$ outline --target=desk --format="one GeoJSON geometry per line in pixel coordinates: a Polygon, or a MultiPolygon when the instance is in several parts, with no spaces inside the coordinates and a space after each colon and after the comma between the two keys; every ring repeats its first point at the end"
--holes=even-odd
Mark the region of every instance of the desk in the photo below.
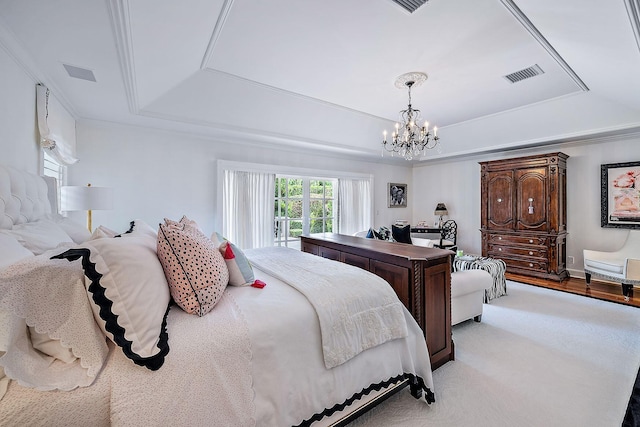
{"type": "Polygon", "coordinates": [[[506,265],[503,260],[478,256],[476,255],[464,255],[460,257],[456,256],[453,262],[453,271],[476,269],[481,269],[489,272],[493,279],[493,286],[489,289],[485,289],[485,294],[484,303],[489,303],[490,300],[507,294],[506,281],[505,277],[506,265]]]}
{"type": "Polygon", "coordinates": [[[433,227],[413,227],[409,229],[411,233],[432,233],[441,234],[442,229],[441,228],[433,227]]]}

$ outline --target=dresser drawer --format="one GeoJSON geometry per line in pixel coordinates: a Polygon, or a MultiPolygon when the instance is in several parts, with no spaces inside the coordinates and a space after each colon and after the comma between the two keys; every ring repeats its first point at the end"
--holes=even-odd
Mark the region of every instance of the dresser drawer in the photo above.
{"type": "Polygon", "coordinates": [[[499,256],[512,256],[512,255],[530,258],[530,257],[537,258],[542,258],[546,259],[548,253],[546,247],[532,247],[512,246],[508,246],[497,244],[490,243],[488,246],[489,253],[498,255],[499,256]]]}
{"type": "Polygon", "coordinates": [[[494,257],[500,258],[506,263],[507,267],[507,272],[509,272],[509,268],[529,270],[534,271],[546,273],[548,270],[548,264],[545,259],[545,261],[531,259],[529,260],[502,257],[498,254],[493,254],[494,257]]]}
{"type": "Polygon", "coordinates": [[[488,233],[488,243],[492,243],[494,244],[498,243],[502,244],[531,245],[542,246],[546,245],[546,237],[542,236],[528,236],[516,235],[504,234],[488,233]]]}

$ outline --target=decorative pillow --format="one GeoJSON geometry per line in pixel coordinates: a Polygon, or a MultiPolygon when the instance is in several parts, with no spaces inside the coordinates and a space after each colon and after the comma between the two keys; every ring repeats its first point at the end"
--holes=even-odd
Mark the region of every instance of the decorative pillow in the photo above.
{"type": "Polygon", "coordinates": [[[50,220],[43,219],[39,221],[30,223],[25,223],[14,225],[12,229],[8,230],[0,230],[0,233],[14,237],[22,245],[34,254],[38,255],[48,250],[55,248],[62,242],[73,243],[72,239],[65,232],[59,225],[50,220]]]}
{"type": "Polygon", "coordinates": [[[225,260],[230,275],[229,284],[235,286],[242,286],[255,285],[255,278],[252,266],[242,250],[236,245],[232,243],[225,238],[218,232],[214,232],[210,238],[219,249],[225,260]]]}
{"type": "Polygon", "coordinates": [[[186,313],[202,316],[210,312],[219,300],[229,281],[229,272],[223,258],[216,245],[196,227],[173,222],[169,225],[161,223],[157,235],[157,254],[165,273],[173,299],[186,313]]]}
{"type": "Polygon", "coordinates": [[[412,243],[410,233],[410,225],[400,226],[394,224],[392,227],[392,236],[395,241],[402,243],[406,243],[410,244],[412,243]]]}
{"type": "Polygon", "coordinates": [[[366,236],[366,238],[370,238],[377,239],[381,240],[382,238],[380,234],[375,230],[372,228],[370,228],[366,236]]]}
{"type": "Polygon", "coordinates": [[[170,301],[169,288],[163,270],[156,253],[156,240],[155,233],[148,234],[149,227],[138,221],[139,229],[121,238],[103,238],[86,242],[81,248],[71,249],[57,257],[73,260],[83,257],[82,265],[85,275],[85,282],[96,321],[110,339],[122,349],[123,353],[137,365],[144,366],[151,370],[160,369],[169,350],[166,328],[166,318],[170,301]]]}
{"type": "Polygon", "coordinates": [[[24,258],[30,257],[34,256],[33,253],[20,244],[16,238],[6,234],[0,233],[0,269],[24,258]]]}
{"type": "Polygon", "coordinates": [[[226,240],[218,247],[224,259],[229,272],[229,285],[238,286],[247,286],[251,285],[255,282],[255,278],[251,264],[242,251],[237,246],[226,240]]]}

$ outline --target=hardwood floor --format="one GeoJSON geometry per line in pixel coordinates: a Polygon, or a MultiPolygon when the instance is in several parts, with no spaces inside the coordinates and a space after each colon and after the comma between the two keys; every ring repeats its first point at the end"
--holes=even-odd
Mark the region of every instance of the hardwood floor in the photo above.
{"type": "Polygon", "coordinates": [[[624,301],[621,285],[596,281],[592,278],[590,287],[587,287],[584,278],[570,278],[560,282],[536,278],[510,273],[506,273],[506,279],[528,284],[571,293],[631,306],[640,307],[640,288],[636,286],[634,290],[634,295],[628,302],[624,301]]]}

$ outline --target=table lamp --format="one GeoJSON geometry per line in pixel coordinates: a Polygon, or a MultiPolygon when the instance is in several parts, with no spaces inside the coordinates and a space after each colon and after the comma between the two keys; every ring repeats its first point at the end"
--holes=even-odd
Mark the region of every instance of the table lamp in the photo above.
{"type": "Polygon", "coordinates": [[[443,221],[443,216],[448,214],[447,208],[444,203],[438,203],[435,209],[434,214],[434,215],[439,216],[439,220],[438,227],[442,229],[443,221]]]}
{"type": "Polygon", "coordinates": [[[92,187],[90,183],[86,186],[65,186],[61,187],[61,211],[87,211],[87,225],[89,232],[92,232],[92,210],[109,210],[113,208],[113,193],[112,188],[104,187],[92,187]]]}

